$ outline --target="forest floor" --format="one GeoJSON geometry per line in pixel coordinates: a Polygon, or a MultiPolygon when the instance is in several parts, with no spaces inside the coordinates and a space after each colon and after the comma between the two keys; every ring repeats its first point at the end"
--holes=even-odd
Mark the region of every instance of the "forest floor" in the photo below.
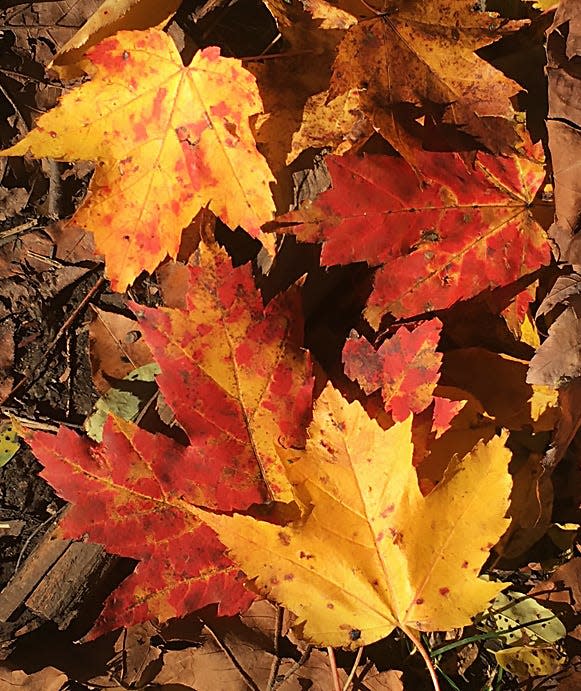
{"type": "MultiPolygon", "coordinates": [[[[103,277],[103,264],[95,259],[91,233],[62,225],[84,196],[93,169],[89,163],[67,164],[19,158],[0,159],[0,389],[6,446],[0,458],[11,457],[0,469],[0,590],[0,691],[18,688],[42,691],[97,689],[230,690],[243,689],[322,690],[331,688],[326,650],[308,649],[288,632],[285,615],[267,602],[256,603],[246,616],[223,619],[211,608],[166,625],[145,624],[86,643],[78,642],[92,625],[104,599],[135,565],[132,561],[96,553],[71,554],[67,541],[56,555],[51,535],[66,505],[38,474],[42,467],[25,444],[15,441],[7,430],[9,415],[36,429],[55,431],[60,424],[81,431],[100,394],[123,378],[110,373],[140,359],[125,298],[153,307],[160,303],[158,276],[142,276],[124,296],[110,291],[103,277]],[[69,582],[66,602],[55,605],[64,572],[53,571],[60,561],[69,582]]],[[[581,687],[581,562],[573,528],[554,529],[552,541],[548,533],[503,567],[525,592],[533,586],[564,622],[568,634],[562,645],[568,661],[558,673],[522,680],[507,675],[491,679],[492,658],[475,639],[441,657],[442,689],[526,689],[572,691],[581,687]]],[[[65,87],[43,68],[100,4],[98,0],[79,2],[0,2],[0,143],[4,149],[31,130],[38,116],[56,104],[65,87]]],[[[192,39],[202,45],[219,44],[226,55],[260,54],[276,37],[276,27],[258,0],[222,3],[197,22],[191,10],[213,3],[184,3],[170,26],[171,36],[192,39]]],[[[322,272],[316,277],[307,317],[307,341],[323,365],[328,350],[344,340],[366,297],[350,288],[365,270],[359,266],[322,272]],[[339,298],[346,307],[338,317],[332,307],[339,298]]],[[[395,636],[369,647],[356,668],[353,689],[388,690],[429,688],[423,663],[402,637],[395,636]]],[[[580,441],[576,437],[554,475],[553,527],[578,524],[580,441]]],[[[225,234],[230,253],[241,263],[256,251],[253,242],[225,234]]],[[[343,682],[356,662],[353,653],[336,654],[343,682]]],[[[317,273],[316,256],[306,247],[301,258],[317,273]]],[[[146,402],[151,396],[151,383],[140,381],[138,395],[146,402]]],[[[437,636],[432,641],[434,649],[447,642],[437,636]]],[[[466,639],[477,630],[462,633],[466,639]]]]}

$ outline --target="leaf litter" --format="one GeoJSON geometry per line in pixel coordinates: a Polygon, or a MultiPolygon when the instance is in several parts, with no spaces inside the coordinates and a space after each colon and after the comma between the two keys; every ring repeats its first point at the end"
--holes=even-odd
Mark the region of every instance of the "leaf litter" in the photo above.
{"type": "MultiPolygon", "coordinates": [[[[389,671],[377,671],[373,640],[390,650],[394,626],[408,634],[441,688],[459,672],[479,680],[487,667],[498,683],[554,674],[568,664],[560,649],[504,637],[496,621],[492,648],[473,635],[476,650],[469,663],[432,664],[429,653],[446,629],[467,642],[492,597],[511,582],[524,596],[553,558],[544,544],[551,518],[572,521],[549,483],[579,424],[575,409],[575,347],[575,198],[566,176],[578,144],[568,127],[576,115],[558,87],[573,77],[566,63],[574,58],[576,10],[565,0],[554,15],[527,6],[524,14],[548,25],[550,142],[553,158],[556,221],[548,236],[569,265],[536,316],[549,321],[547,339],[532,317],[545,291],[551,250],[539,214],[547,164],[524,128],[516,95],[522,87],[494,61],[526,25],[462,0],[432,0],[421,7],[397,2],[380,12],[350,1],[264,2],[262,20],[271,38],[240,54],[236,37],[261,23],[236,22],[236,6],[224,11],[237,30],[204,21],[209,39],[182,60],[160,25],[171,14],[152,14],[146,1],[127,3],[120,34],[104,3],[92,21],[68,45],[90,44],[87,57],[60,70],[88,70],[90,80],[73,86],[56,110],[43,116],[19,144],[5,140],[5,151],[102,162],[73,220],[94,234],[114,290],[129,288],[129,298],[101,293],[94,306],[113,310],[121,335],[101,342],[96,382],[106,396],[148,353],[139,349],[145,340],[161,370],[155,392],[132,424],[110,416],[97,443],[70,429],[25,433],[58,493],[73,503],[58,527],[60,536],[86,537],[140,563],[110,596],[89,638],[131,624],[144,653],[124,683],[176,683],[262,687],[364,683],[369,688],[406,688],[418,657],[391,659],[389,671]],[[144,189],[139,179],[115,191],[111,178],[125,178],[136,155],[144,181],[164,178],[166,158],[149,155],[161,140],[183,154],[190,174],[173,185],[152,185],[134,207],[130,195],[144,189]],[[185,80],[198,68],[197,94],[182,100],[191,107],[201,94],[206,123],[197,130],[178,97],[157,131],[154,119],[139,127],[173,80],[185,80]],[[308,174],[310,151],[322,149],[332,188],[296,208],[289,182],[308,174]],[[242,615],[224,620],[203,605],[219,602],[220,614],[242,612],[265,595],[279,604],[268,615],[268,635],[247,627],[242,615]],[[93,113],[116,116],[127,93],[147,92],[154,83],[154,98],[106,132],[90,124],[93,113]],[[310,262],[307,276],[284,294],[268,285],[291,285],[304,259],[289,236],[322,247],[320,267],[310,262]],[[173,620],[193,611],[184,650],[171,648],[173,620]],[[88,127],[82,148],[65,153],[53,147],[80,126],[88,127]],[[172,72],[158,80],[164,59],[132,65],[141,51],[171,55],[172,72]],[[182,258],[181,267],[138,279],[140,271],[154,272],[167,255],[182,258]],[[256,254],[262,242],[262,276],[241,265],[256,254]],[[458,303],[465,304],[476,320],[460,327],[458,303]],[[363,656],[345,658],[340,648],[359,648],[363,656]],[[152,617],[163,629],[137,629],[152,617]],[[129,242],[119,224],[139,230],[129,242]],[[558,330],[571,346],[555,349],[558,330]],[[137,350],[120,343],[136,334],[137,350]],[[224,151],[229,164],[212,169],[224,151]],[[267,305],[254,285],[266,285],[267,305]],[[241,63],[228,55],[257,55],[241,63]],[[283,256],[299,258],[284,270],[283,256]],[[218,529],[223,545],[202,521],[218,529]],[[200,230],[205,241],[193,255],[200,230]],[[303,325],[301,295],[309,318],[303,325]],[[487,61],[475,50],[487,45],[487,61]],[[400,62],[414,69],[389,70],[400,62]]],[[[32,255],[15,246],[7,256],[6,275],[13,282],[12,270],[32,255]]],[[[168,32],[186,47],[187,24],[178,10],[168,32]]],[[[3,168],[11,187],[26,189],[13,157],[3,168]]],[[[25,380],[6,379],[9,406],[18,406],[15,387],[26,388],[25,380]]],[[[89,245],[70,261],[100,263],[89,245]]],[[[49,163],[49,200],[54,210],[55,166],[49,163]]],[[[69,679],[92,682],[63,662],[69,679]]],[[[14,205],[4,223],[28,210],[14,205]]],[[[58,347],[70,324],[64,323],[52,348],[58,347]]],[[[195,15],[212,17],[211,2],[195,15]]]]}

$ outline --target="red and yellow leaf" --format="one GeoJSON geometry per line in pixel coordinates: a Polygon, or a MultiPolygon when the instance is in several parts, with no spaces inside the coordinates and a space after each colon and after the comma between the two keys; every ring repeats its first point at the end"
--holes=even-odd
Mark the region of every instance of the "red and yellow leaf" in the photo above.
{"type": "Polygon", "coordinates": [[[141,560],[134,573],[110,596],[93,634],[157,617],[163,621],[217,601],[225,615],[242,610],[251,600],[215,535],[200,523],[192,511],[194,504],[228,512],[273,499],[294,499],[275,445],[304,445],[307,418],[310,414],[312,382],[307,354],[300,348],[301,324],[298,295],[292,290],[264,307],[248,266],[233,269],[225,251],[200,245],[197,266],[191,267],[186,309],[137,309],[143,334],[161,368],[160,387],[190,442],[185,447],[160,434],[154,435],[122,420],[110,418],[104,429],[103,443],[95,444],[64,428],[56,436],[45,433],[31,434],[30,445],[44,467],[43,476],[72,506],[60,526],[64,535],[77,538],[87,534],[90,540],[104,545],[110,552],[141,560]]]}
{"type": "Polygon", "coordinates": [[[1,152],[3,156],[29,154],[66,161],[87,160],[98,163],[86,199],[71,220],[94,233],[97,250],[105,256],[106,272],[116,290],[124,290],[142,270],[152,272],[166,256],[176,257],[183,228],[206,206],[232,228],[241,226],[254,237],[260,237],[270,247],[270,238],[261,235],[260,226],[273,217],[274,205],[269,185],[274,179],[266,162],[257,150],[249,119],[263,109],[254,78],[236,59],[220,57],[219,48],[207,48],[195,54],[190,66],[185,67],[171,38],[159,30],[121,32],[90,49],[83,67],[92,79],[65,95],[57,107],[40,118],[36,128],[19,143],[1,152]]]}
{"type": "Polygon", "coordinates": [[[165,398],[193,443],[199,438],[208,452],[210,438],[212,457],[236,458],[237,467],[259,467],[273,499],[289,503],[293,496],[275,446],[302,446],[311,408],[312,384],[309,359],[301,347],[302,325],[299,295],[293,290],[263,307],[262,298],[255,288],[249,266],[232,269],[231,262],[224,251],[201,246],[198,252],[198,265],[190,268],[191,276],[186,309],[148,308],[134,305],[145,338],[163,372],[157,379],[165,398]]]}
{"type": "Polygon", "coordinates": [[[403,159],[381,155],[332,157],[327,158],[333,186],[312,203],[281,218],[281,222],[293,224],[282,231],[293,233],[301,241],[323,243],[321,265],[328,266],[365,261],[371,266],[379,266],[364,316],[375,329],[385,313],[406,317],[446,308],[458,301],[472,297],[486,289],[505,285],[549,262],[550,250],[544,231],[532,216],[529,208],[545,175],[543,165],[533,157],[542,153],[536,146],[529,156],[500,157],[479,153],[471,169],[457,153],[418,153],[426,180],[420,183],[413,169],[403,159]]]}

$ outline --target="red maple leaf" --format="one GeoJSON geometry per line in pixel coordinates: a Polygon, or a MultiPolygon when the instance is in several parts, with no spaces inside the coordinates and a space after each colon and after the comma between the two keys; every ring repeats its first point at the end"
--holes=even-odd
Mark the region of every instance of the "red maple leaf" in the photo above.
{"type": "Polygon", "coordinates": [[[302,444],[310,411],[312,382],[308,360],[300,345],[301,326],[296,295],[292,290],[264,308],[248,267],[233,268],[225,252],[200,247],[198,266],[192,268],[186,309],[148,309],[135,306],[144,335],[162,370],[158,384],[191,442],[185,447],[162,435],[150,433],[122,420],[110,418],[104,428],[103,442],[96,445],[63,427],[56,435],[37,433],[30,435],[31,448],[45,467],[41,475],[72,505],[61,524],[61,534],[72,539],[85,535],[113,553],[140,560],[136,570],[109,598],[91,636],[153,618],[163,621],[218,601],[223,615],[242,611],[254,597],[244,589],[238,572],[212,531],[198,521],[190,509],[195,505],[226,511],[245,509],[251,504],[285,496],[287,488],[281,481],[275,443],[302,444]]]}
{"type": "Polygon", "coordinates": [[[281,229],[297,236],[300,241],[322,242],[321,265],[328,266],[363,261],[378,267],[364,317],[376,329],[385,313],[406,317],[446,308],[458,301],[472,297],[486,289],[505,285],[549,262],[550,250],[544,231],[534,219],[529,208],[545,174],[540,159],[541,149],[530,145],[525,156],[501,157],[478,152],[473,166],[468,166],[458,153],[418,152],[417,161],[425,179],[420,182],[415,171],[401,158],[383,155],[326,157],[333,186],[312,203],[278,220],[292,225],[281,229]]]}
{"type": "Polygon", "coordinates": [[[384,341],[376,352],[367,339],[352,332],[343,349],[343,360],[346,375],[352,380],[356,380],[368,395],[381,388],[385,410],[391,412],[395,421],[404,421],[410,413],[420,413],[432,403],[434,389],[440,376],[439,371],[443,355],[436,351],[442,324],[437,318],[418,325],[411,331],[405,326],[400,327],[391,338],[384,341]]]}

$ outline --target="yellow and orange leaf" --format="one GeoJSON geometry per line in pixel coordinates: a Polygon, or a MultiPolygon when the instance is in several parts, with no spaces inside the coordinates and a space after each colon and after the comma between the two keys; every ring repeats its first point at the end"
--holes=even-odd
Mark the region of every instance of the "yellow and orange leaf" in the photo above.
{"type": "Polygon", "coordinates": [[[232,228],[241,226],[250,234],[268,242],[260,232],[260,226],[273,217],[274,205],[269,185],[274,179],[266,162],[257,149],[248,118],[263,110],[254,77],[235,59],[221,57],[218,48],[208,48],[196,54],[189,67],[185,67],[172,40],[159,30],[121,32],[88,50],[84,69],[92,79],[63,97],[59,106],[41,117],[36,128],[19,143],[1,152],[3,156],[28,154],[65,161],[92,160],[98,164],[87,197],[71,221],[95,233],[96,249],[106,257],[106,274],[115,289],[123,291],[143,269],[150,272],[168,255],[176,257],[182,229],[206,206],[232,228]]]}
{"type": "Polygon", "coordinates": [[[479,572],[491,548],[508,527],[507,512],[511,482],[507,469],[511,454],[505,446],[505,434],[479,444],[461,460],[454,456],[442,482],[426,498],[421,495],[412,462],[411,417],[386,431],[368,416],[358,402],[349,404],[329,384],[317,402],[305,451],[286,454],[288,475],[302,504],[313,508],[304,522],[283,527],[238,514],[229,516],[194,510],[212,527],[229,550],[230,557],[253,579],[259,592],[281,602],[298,616],[297,624],[306,638],[319,645],[358,647],[380,639],[397,627],[407,630],[447,630],[469,624],[472,616],[484,609],[504,585],[479,579],[479,572]]]}

